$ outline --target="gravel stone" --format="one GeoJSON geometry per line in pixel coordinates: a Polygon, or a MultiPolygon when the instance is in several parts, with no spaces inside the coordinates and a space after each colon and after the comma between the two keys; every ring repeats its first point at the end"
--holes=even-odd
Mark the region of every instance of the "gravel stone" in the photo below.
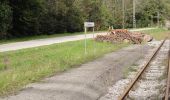
{"type": "MultiPolygon", "coordinates": [[[[166,91],[165,90],[166,79],[160,79],[161,75],[162,77],[166,71],[166,66],[162,64],[167,57],[168,52],[169,48],[169,44],[170,40],[167,40],[163,46],[158,53],[156,58],[154,58],[153,62],[151,62],[150,66],[147,68],[145,73],[135,85],[129,93],[129,94],[126,99],[127,100],[157,100],[162,99],[162,98],[164,95],[162,91],[166,91]]],[[[111,87],[108,90],[108,94],[107,94],[99,99],[100,100],[118,100],[118,98],[123,92],[132,79],[134,78],[136,74],[145,64],[150,58],[154,51],[155,51],[162,41],[152,41],[154,42],[150,42],[147,44],[153,48],[149,49],[144,58],[139,60],[136,64],[137,64],[137,66],[138,70],[136,70],[136,72],[133,71],[128,74],[127,79],[121,80],[116,83],[111,87]]]]}

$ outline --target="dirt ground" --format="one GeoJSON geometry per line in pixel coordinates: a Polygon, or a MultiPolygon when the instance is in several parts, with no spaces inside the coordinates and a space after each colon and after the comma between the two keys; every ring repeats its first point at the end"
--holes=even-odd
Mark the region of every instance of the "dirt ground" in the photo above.
{"type": "Polygon", "coordinates": [[[119,51],[108,54],[94,61],[84,64],[77,68],[71,69],[71,70],[49,78],[47,78],[39,82],[31,84],[25,87],[22,91],[18,92],[18,94],[3,98],[0,98],[0,100],[96,100],[100,98],[102,96],[106,94],[108,87],[112,85],[117,81],[123,78],[123,69],[132,65],[138,60],[143,57],[143,56],[148,50],[149,46],[133,45],[134,46],[127,47],[120,50],[119,51]]]}

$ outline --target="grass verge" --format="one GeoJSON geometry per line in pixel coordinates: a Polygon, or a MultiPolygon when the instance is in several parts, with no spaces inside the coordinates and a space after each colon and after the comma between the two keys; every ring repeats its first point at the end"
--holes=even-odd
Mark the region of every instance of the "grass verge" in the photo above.
{"type": "Polygon", "coordinates": [[[166,38],[164,37],[166,37],[170,38],[170,30],[166,30],[162,28],[157,28],[159,29],[155,29],[143,31],[141,31],[152,36],[157,40],[162,40],[166,38]]]}
{"type": "Polygon", "coordinates": [[[44,46],[36,48],[32,48],[28,49],[14,51],[10,52],[0,53],[0,95],[2,96],[6,95],[10,93],[13,93],[20,89],[29,83],[35,82],[41,80],[42,78],[50,76],[55,74],[59,72],[65,71],[71,68],[81,65],[81,64],[95,59],[102,56],[106,53],[108,53],[129,45],[130,44],[115,44],[103,43],[95,42],[95,47],[96,53],[94,53],[94,41],[92,40],[88,40],[87,43],[87,53],[85,56],[84,51],[84,41],[82,40],[80,41],[68,42],[64,43],[56,44],[48,46],[44,46]]]}

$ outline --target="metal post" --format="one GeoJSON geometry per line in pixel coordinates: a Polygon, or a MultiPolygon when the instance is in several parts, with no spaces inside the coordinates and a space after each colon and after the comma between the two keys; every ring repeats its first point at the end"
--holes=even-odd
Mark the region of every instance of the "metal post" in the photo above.
{"type": "Polygon", "coordinates": [[[95,36],[94,27],[93,28],[93,39],[94,43],[93,41],[94,51],[94,55],[96,51],[95,39],[95,36]]]}
{"type": "MultiPolygon", "coordinates": [[[[87,30],[88,28],[92,28],[93,27],[94,28],[95,27],[95,26],[94,22],[85,22],[84,25],[85,37],[85,54],[87,54],[87,30]]],[[[93,33],[93,39],[94,37],[94,32],[93,33]]],[[[95,30],[93,28],[93,31],[95,30]]]]}
{"type": "Polygon", "coordinates": [[[84,26],[85,30],[85,54],[87,54],[87,28],[85,27],[84,26]]]}
{"type": "Polygon", "coordinates": [[[133,28],[136,28],[136,0],[133,0],[133,28]]]}

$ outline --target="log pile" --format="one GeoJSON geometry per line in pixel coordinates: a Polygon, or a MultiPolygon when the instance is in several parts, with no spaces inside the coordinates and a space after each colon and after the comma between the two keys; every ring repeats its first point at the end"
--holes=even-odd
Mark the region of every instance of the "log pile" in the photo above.
{"type": "Polygon", "coordinates": [[[104,42],[109,42],[113,43],[120,42],[130,42],[136,44],[140,44],[143,42],[141,41],[145,41],[147,42],[152,41],[153,38],[151,36],[143,34],[144,33],[138,32],[130,32],[127,30],[118,29],[110,31],[107,35],[96,35],[98,36],[94,39],[97,41],[104,42]]]}

